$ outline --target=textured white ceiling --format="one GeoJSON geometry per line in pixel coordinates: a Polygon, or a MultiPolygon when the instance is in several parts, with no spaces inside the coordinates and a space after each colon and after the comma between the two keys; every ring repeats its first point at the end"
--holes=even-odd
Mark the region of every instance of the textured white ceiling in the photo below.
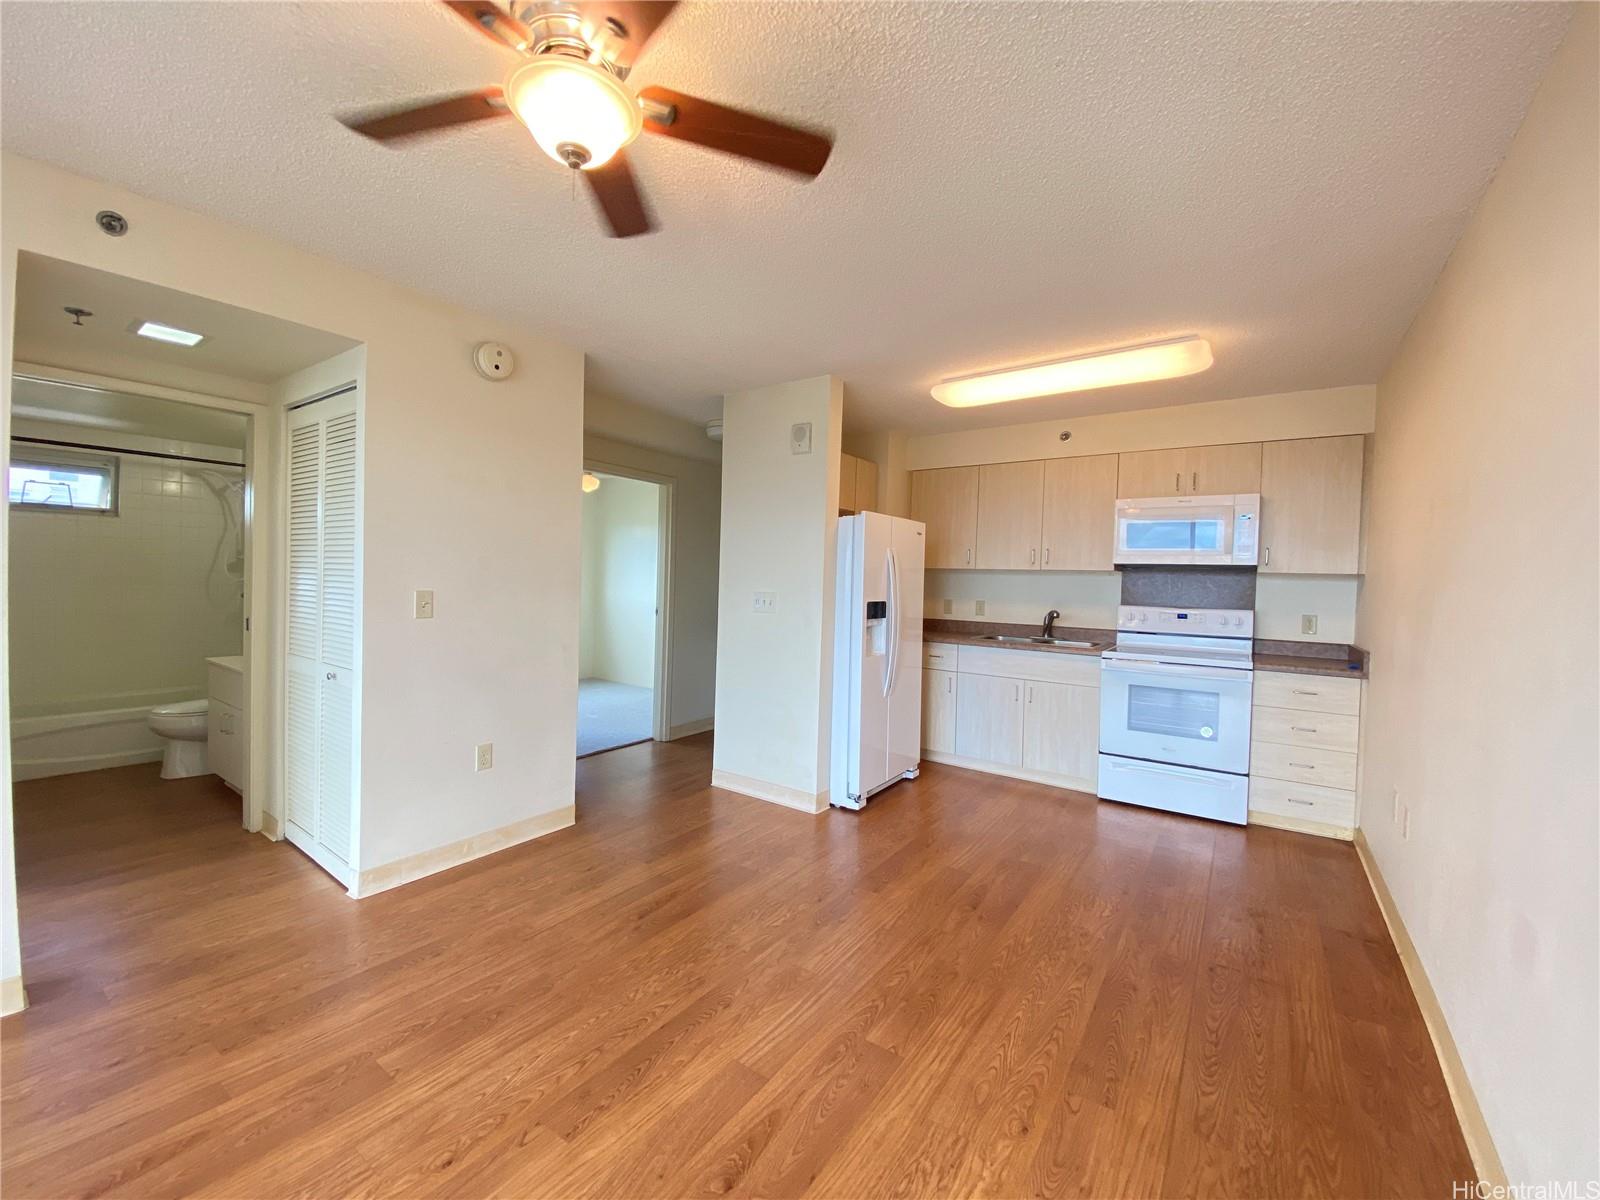
{"type": "Polygon", "coordinates": [[[1566,6],[1531,4],[684,3],[632,77],[834,129],[837,150],[813,184],[647,134],[631,155],[663,231],[626,242],[603,238],[588,201],[513,121],[490,123],[396,152],[361,141],[330,114],[499,81],[512,59],[433,4],[9,3],[0,6],[5,148],[233,220],[460,303],[503,312],[586,348],[594,387],[701,420],[717,413],[722,392],[830,371],[846,380],[851,426],[947,429],[1376,380],[1508,145],[1570,14],[1566,6]],[[960,412],[938,407],[926,392],[941,377],[1185,332],[1212,338],[1218,366],[1192,379],[960,412]]]}

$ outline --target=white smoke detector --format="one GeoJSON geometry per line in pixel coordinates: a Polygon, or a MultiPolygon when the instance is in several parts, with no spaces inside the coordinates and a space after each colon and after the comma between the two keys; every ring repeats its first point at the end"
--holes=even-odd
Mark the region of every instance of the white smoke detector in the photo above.
{"type": "Polygon", "coordinates": [[[707,422],[705,426],[705,433],[710,441],[721,443],[723,435],[723,423],[721,419],[714,419],[707,422]]]}
{"type": "Polygon", "coordinates": [[[515,368],[515,359],[511,350],[502,344],[494,342],[482,342],[474,348],[473,364],[480,375],[489,380],[502,380],[511,376],[515,368]]]}

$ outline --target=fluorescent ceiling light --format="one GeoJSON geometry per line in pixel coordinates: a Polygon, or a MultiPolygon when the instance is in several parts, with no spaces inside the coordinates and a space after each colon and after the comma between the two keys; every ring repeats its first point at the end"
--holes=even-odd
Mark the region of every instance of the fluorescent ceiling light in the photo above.
{"type": "Polygon", "coordinates": [[[192,347],[204,340],[204,335],[150,321],[143,321],[133,331],[140,336],[187,347],[192,347]]]}
{"type": "Polygon", "coordinates": [[[1053,362],[947,380],[932,388],[932,395],[940,403],[953,407],[969,407],[1189,375],[1210,368],[1214,361],[1208,341],[1195,335],[1171,340],[1091,354],[1053,362]]]}

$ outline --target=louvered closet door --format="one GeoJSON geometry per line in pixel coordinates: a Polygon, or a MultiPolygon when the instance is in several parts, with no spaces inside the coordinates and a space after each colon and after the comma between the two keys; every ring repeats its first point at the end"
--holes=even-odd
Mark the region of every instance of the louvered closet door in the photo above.
{"type": "Polygon", "coordinates": [[[359,507],[357,463],[358,427],[353,392],[301,407],[290,414],[288,437],[288,594],[286,644],[285,780],[288,838],[346,884],[352,880],[355,743],[355,673],[359,632],[357,569],[359,507]]]}

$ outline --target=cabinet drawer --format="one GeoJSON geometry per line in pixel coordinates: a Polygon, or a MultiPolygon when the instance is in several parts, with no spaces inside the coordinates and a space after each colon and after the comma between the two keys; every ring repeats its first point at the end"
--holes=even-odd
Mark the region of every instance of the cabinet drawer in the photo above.
{"type": "Polygon", "coordinates": [[[1356,715],[1257,706],[1252,711],[1252,737],[1257,740],[1285,745],[1343,751],[1353,753],[1357,750],[1359,719],[1356,715]]]}
{"type": "Polygon", "coordinates": [[[1252,776],[1249,789],[1249,810],[1348,829],[1355,826],[1355,796],[1353,791],[1252,776]]]}
{"type": "Polygon", "coordinates": [[[958,649],[958,670],[963,674],[999,676],[1007,678],[1098,687],[1100,663],[1099,656],[1002,649],[962,644],[958,649]]]}
{"type": "Polygon", "coordinates": [[[957,665],[957,646],[950,643],[924,642],[923,667],[954,671],[957,665]]]}
{"type": "Polygon", "coordinates": [[[1353,753],[1310,747],[1293,746],[1252,740],[1251,775],[1353,791],[1357,781],[1357,756],[1353,753]]]}
{"type": "Polygon", "coordinates": [[[1261,706],[1350,715],[1359,714],[1361,681],[1356,679],[1257,670],[1254,674],[1254,703],[1261,706]]]}

